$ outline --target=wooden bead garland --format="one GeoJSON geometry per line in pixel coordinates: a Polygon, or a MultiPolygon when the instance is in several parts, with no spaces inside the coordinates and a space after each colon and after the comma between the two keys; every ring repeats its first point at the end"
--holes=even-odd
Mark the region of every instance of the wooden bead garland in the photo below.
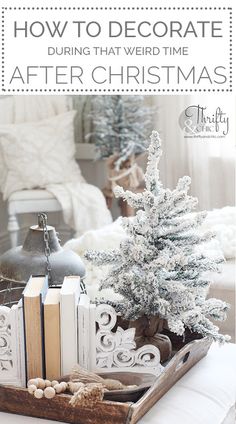
{"type": "Polygon", "coordinates": [[[63,393],[67,390],[73,395],[68,403],[74,407],[79,404],[83,407],[93,406],[98,402],[103,400],[105,391],[114,390],[118,390],[136,388],[136,385],[128,386],[124,385],[118,380],[108,379],[104,379],[100,376],[84,369],[77,365],[73,370],[73,372],[68,383],[64,382],[59,382],[56,380],[51,381],[40,378],[30,379],[27,384],[29,394],[33,395],[35,398],[40,399],[44,397],[47,399],[52,399],[57,394],[63,393]]]}
{"type": "Polygon", "coordinates": [[[52,399],[57,394],[62,393],[66,391],[68,387],[66,382],[63,382],[59,383],[58,381],[54,380],[52,382],[49,380],[44,380],[41,378],[36,378],[34,379],[30,379],[27,384],[28,389],[28,393],[32,395],[36,398],[38,399],[42,399],[44,397],[48,399],[52,399]]]}
{"type": "Polygon", "coordinates": [[[103,399],[104,389],[103,385],[99,383],[90,383],[86,384],[82,382],[77,381],[61,382],[54,380],[51,382],[48,380],[44,380],[41,378],[36,378],[28,381],[27,385],[29,394],[33,395],[37,399],[41,399],[44,397],[47,399],[53,399],[56,395],[65,392],[67,389],[73,395],[69,403],[74,407],[75,405],[79,403],[83,406],[89,406],[93,405],[98,401],[103,399]]]}

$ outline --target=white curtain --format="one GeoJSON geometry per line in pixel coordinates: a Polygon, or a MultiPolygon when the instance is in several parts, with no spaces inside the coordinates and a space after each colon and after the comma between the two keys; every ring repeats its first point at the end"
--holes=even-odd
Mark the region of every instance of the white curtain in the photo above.
{"type": "MultiPolygon", "coordinates": [[[[235,108],[231,97],[227,96],[213,96],[201,98],[196,96],[192,100],[196,104],[201,104],[208,108],[208,110],[214,111],[217,107],[221,108],[229,119],[229,127],[228,134],[223,138],[201,139],[203,140],[189,139],[188,144],[190,171],[194,177],[193,184],[193,189],[198,192],[199,201],[205,209],[219,208],[228,205],[234,205],[235,201],[234,197],[235,189],[235,108]]],[[[226,130],[226,125],[223,126],[226,130]]]]}
{"type": "Polygon", "coordinates": [[[175,186],[178,178],[184,175],[189,175],[192,179],[191,194],[199,198],[199,208],[208,210],[234,204],[235,180],[234,176],[235,168],[235,106],[232,101],[232,97],[228,96],[213,95],[207,96],[156,96],[155,101],[158,106],[158,114],[156,124],[156,128],[160,133],[163,140],[163,157],[161,163],[161,177],[165,184],[171,188],[175,186]],[[229,118],[229,131],[226,137],[221,139],[213,138],[185,138],[183,130],[180,125],[181,115],[187,106],[200,104],[212,111],[219,105],[229,118]]]}

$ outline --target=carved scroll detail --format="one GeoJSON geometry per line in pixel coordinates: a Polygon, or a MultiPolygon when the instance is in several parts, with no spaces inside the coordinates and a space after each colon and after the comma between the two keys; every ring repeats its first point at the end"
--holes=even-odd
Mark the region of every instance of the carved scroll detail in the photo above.
{"type": "Polygon", "coordinates": [[[13,367],[12,355],[11,344],[11,329],[9,321],[9,318],[10,308],[4,306],[0,306],[0,375],[1,377],[2,373],[11,371],[13,367]]]}
{"type": "Polygon", "coordinates": [[[135,335],[135,329],[131,328],[124,330],[120,327],[115,328],[117,321],[117,315],[115,309],[109,305],[103,304],[96,307],[96,320],[98,328],[96,334],[96,366],[99,368],[135,368],[143,368],[144,371],[148,372],[148,368],[157,374],[161,373],[163,368],[160,364],[160,352],[158,348],[152,345],[146,345],[136,350],[135,335]]]}

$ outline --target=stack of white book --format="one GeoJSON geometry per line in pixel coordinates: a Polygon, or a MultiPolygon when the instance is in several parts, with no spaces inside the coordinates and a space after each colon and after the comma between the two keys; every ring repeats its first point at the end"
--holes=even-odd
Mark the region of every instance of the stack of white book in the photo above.
{"type": "MultiPolygon", "coordinates": [[[[45,377],[49,379],[54,379],[70,373],[74,365],[78,363],[83,366],[88,365],[88,352],[85,353],[83,347],[83,337],[88,337],[84,328],[85,319],[89,321],[89,306],[90,302],[88,296],[80,293],[80,277],[76,276],[65,277],[61,288],[48,288],[47,283],[41,283],[41,289],[37,293],[38,302],[34,306],[34,312],[32,316],[27,317],[27,311],[24,307],[25,325],[25,329],[31,328],[30,338],[27,337],[27,331],[25,331],[26,338],[27,378],[40,377],[45,377]],[[34,334],[34,343],[32,346],[32,331],[34,334]],[[38,324],[35,323],[38,319],[38,324]]],[[[33,291],[37,282],[41,277],[31,277],[23,294],[23,304],[27,306],[26,295],[28,285],[33,291]]],[[[31,297],[30,303],[34,302],[31,297]]]]}
{"type": "Polygon", "coordinates": [[[51,380],[70,373],[74,365],[78,363],[85,368],[89,368],[89,337],[90,301],[88,295],[80,293],[80,278],[77,276],[69,276],[65,277],[61,288],[52,288],[48,287],[48,279],[44,276],[31,276],[25,288],[19,303],[11,308],[10,313],[12,324],[11,344],[16,352],[14,356],[14,378],[10,378],[10,374],[4,381],[0,371],[0,383],[24,386],[27,379],[38,377],[46,378],[51,380]]]}

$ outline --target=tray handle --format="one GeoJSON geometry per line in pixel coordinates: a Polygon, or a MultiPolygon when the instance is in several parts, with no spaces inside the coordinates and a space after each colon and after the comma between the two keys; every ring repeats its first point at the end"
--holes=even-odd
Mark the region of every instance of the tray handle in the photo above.
{"type": "Polygon", "coordinates": [[[190,350],[188,351],[182,355],[177,363],[175,368],[175,372],[180,370],[187,362],[189,360],[190,354],[191,353],[190,350]]]}

